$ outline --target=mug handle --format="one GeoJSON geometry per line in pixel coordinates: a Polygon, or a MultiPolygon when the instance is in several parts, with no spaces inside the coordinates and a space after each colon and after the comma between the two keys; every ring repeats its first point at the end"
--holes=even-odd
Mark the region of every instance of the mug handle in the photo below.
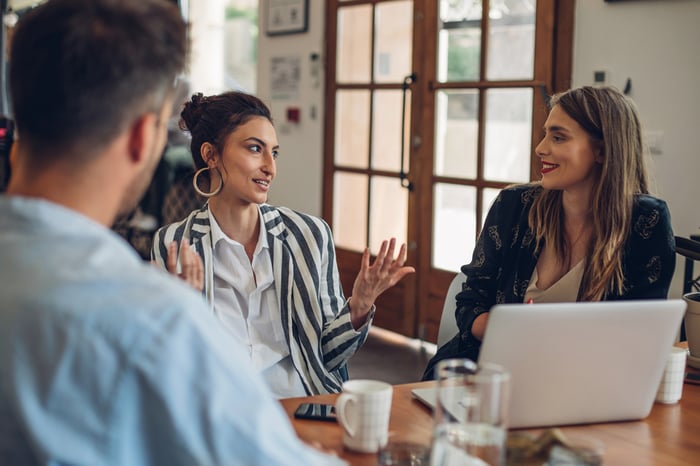
{"type": "Polygon", "coordinates": [[[354,405],[357,401],[355,396],[345,393],[341,393],[337,400],[335,405],[336,415],[340,425],[350,437],[355,437],[355,426],[353,426],[349,423],[349,419],[345,411],[349,404],[354,405]]]}

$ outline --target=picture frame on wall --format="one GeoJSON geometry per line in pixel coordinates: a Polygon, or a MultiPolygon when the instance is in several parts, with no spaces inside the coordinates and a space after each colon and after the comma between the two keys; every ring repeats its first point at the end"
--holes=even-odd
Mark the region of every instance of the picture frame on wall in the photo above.
{"type": "Polygon", "coordinates": [[[294,34],[307,32],[308,28],[309,0],[266,0],[267,5],[266,12],[266,32],[268,36],[294,34]]]}

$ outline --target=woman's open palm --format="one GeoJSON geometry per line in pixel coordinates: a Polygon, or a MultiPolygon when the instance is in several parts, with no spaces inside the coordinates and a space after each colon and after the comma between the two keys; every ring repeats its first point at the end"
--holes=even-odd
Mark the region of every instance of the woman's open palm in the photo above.
{"type": "Polygon", "coordinates": [[[371,265],[369,249],[365,248],[362,258],[361,269],[355,280],[352,291],[351,308],[353,316],[360,314],[365,315],[369,310],[376,299],[380,294],[400,281],[406,275],[416,271],[412,266],[404,266],[408,250],[405,243],[401,245],[398,255],[394,258],[396,239],[392,237],[391,241],[383,241],[379,251],[373,263],[371,265]]]}
{"type": "Polygon", "coordinates": [[[182,239],[179,250],[180,273],[177,272],[178,250],[176,241],[171,242],[168,246],[168,252],[166,266],[168,272],[180,278],[198,291],[202,291],[204,282],[202,261],[200,257],[186,241],[182,239]]]}

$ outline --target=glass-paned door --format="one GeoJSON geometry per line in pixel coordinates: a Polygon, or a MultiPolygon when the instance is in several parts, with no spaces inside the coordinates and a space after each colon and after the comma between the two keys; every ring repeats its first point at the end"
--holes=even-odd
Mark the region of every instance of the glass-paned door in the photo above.
{"type": "Polygon", "coordinates": [[[375,254],[383,238],[394,237],[409,244],[409,261],[419,271],[380,298],[374,324],[434,341],[447,287],[460,266],[468,262],[488,208],[502,187],[533,180],[533,152],[545,118],[545,95],[569,85],[573,0],[339,0],[328,2],[328,29],[329,34],[327,104],[324,216],[332,222],[344,288],[348,293],[358,269],[361,252],[366,246],[375,254]]]}
{"type": "MultiPolygon", "coordinates": [[[[327,104],[333,117],[326,129],[333,137],[326,142],[328,157],[325,174],[331,181],[325,183],[326,201],[323,214],[331,219],[344,289],[348,295],[359,266],[359,256],[366,246],[376,253],[384,239],[396,237],[399,242],[408,241],[408,223],[409,191],[401,185],[402,173],[408,171],[408,140],[411,117],[411,91],[403,80],[412,73],[412,50],[414,13],[412,0],[381,1],[347,1],[331,6],[334,13],[328,25],[337,32],[333,36],[333,48],[329,50],[329,71],[332,91],[327,94],[327,104]]],[[[396,312],[383,312],[377,315],[376,324],[408,334],[413,334],[414,320],[396,312]]],[[[378,305],[386,309],[405,309],[407,280],[383,295],[378,305]]]]}

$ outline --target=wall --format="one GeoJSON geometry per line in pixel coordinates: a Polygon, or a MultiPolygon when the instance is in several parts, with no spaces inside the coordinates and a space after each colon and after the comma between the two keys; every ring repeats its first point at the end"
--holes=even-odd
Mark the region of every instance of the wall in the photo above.
{"type": "MultiPolygon", "coordinates": [[[[650,156],[650,167],[656,193],[668,202],[671,212],[674,230],[679,236],[700,232],[700,183],[698,179],[700,172],[700,120],[697,113],[700,108],[700,90],[697,85],[700,74],[700,55],[697,50],[700,39],[700,29],[696,26],[700,17],[700,2],[693,0],[639,0],[607,3],[602,0],[577,0],[574,37],[573,86],[593,84],[593,70],[605,70],[608,76],[607,83],[622,88],[627,78],[631,78],[632,85],[631,96],[638,106],[647,135],[655,136],[662,153],[650,156]]],[[[676,268],[676,276],[671,288],[671,297],[680,296],[683,264],[679,261],[676,268]]]]}
{"type": "MultiPolygon", "coordinates": [[[[700,120],[696,117],[700,104],[700,93],[697,82],[700,72],[700,55],[696,49],[700,41],[700,28],[696,27],[700,16],[700,2],[695,0],[632,0],[608,3],[601,0],[578,0],[576,5],[573,80],[575,86],[593,83],[593,70],[606,70],[607,83],[622,88],[628,76],[632,82],[631,96],[638,105],[647,132],[656,137],[662,153],[650,157],[650,166],[656,192],[669,203],[674,229],[679,236],[700,232],[700,182],[697,178],[700,173],[700,120]]],[[[320,214],[322,189],[323,97],[322,85],[316,88],[311,85],[309,55],[313,52],[324,53],[323,39],[325,15],[324,0],[310,0],[310,24],[309,33],[277,37],[266,37],[264,33],[265,12],[261,11],[261,25],[258,92],[272,107],[277,120],[282,151],[278,166],[278,178],[272,190],[271,202],[284,204],[316,215],[320,214]],[[301,87],[298,97],[292,100],[270,100],[270,58],[288,54],[301,58],[301,87]],[[284,123],[284,110],[288,104],[300,105],[302,121],[298,126],[284,123]],[[310,119],[311,107],[316,107],[317,119],[310,119]]],[[[682,264],[678,263],[671,296],[680,296],[682,264]]]]}
{"type": "Polygon", "coordinates": [[[320,64],[325,57],[325,13],[324,0],[309,0],[309,24],[307,33],[276,36],[267,36],[265,2],[261,2],[258,65],[258,86],[257,93],[272,109],[281,149],[277,165],[278,172],[269,197],[269,203],[284,205],[320,217],[322,205],[322,195],[324,96],[324,75],[322,67],[317,65],[314,77],[314,63],[320,64]],[[273,94],[271,88],[271,69],[273,59],[289,57],[298,59],[300,75],[298,92],[277,93],[273,94]],[[300,123],[290,123],[286,122],[286,109],[295,107],[300,110],[300,123]],[[318,53],[319,59],[314,62],[310,56],[318,53]]]}

